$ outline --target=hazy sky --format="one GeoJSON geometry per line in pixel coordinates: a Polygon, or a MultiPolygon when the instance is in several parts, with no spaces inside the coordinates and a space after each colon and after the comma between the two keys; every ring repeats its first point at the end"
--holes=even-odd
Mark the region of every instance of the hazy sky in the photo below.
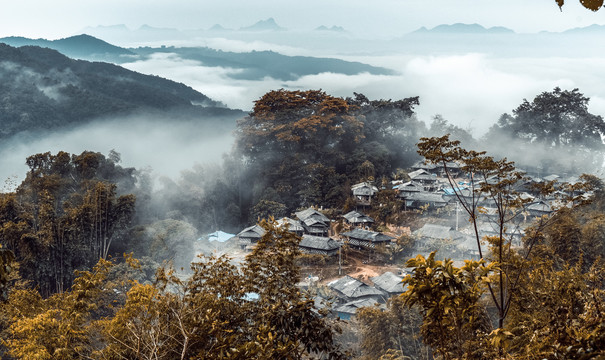
{"type": "Polygon", "coordinates": [[[229,28],[238,28],[272,16],[280,25],[289,29],[312,29],[321,25],[345,27],[349,31],[370,36],[398,36],[424,26],[431,27],[445,23],[479,23],[485,26],[506,26],[518,32],[558,31],[595,24],[605,24],[605,9],[595,13],[581,7],[578,0],[568,0],[561,13],[554,0],[346,0],[309,0],[305,1],[267,0],[244,1],[240,0],[58,0],[52,1],[34,0],[4,1],[0,13],[0,36],[22,36],[54,39],[78,34],[87,26],[124,24],[133,30],[144,24],[156,27],[171,27],[181,29],[206,29],[217,23],[229,28]]]}

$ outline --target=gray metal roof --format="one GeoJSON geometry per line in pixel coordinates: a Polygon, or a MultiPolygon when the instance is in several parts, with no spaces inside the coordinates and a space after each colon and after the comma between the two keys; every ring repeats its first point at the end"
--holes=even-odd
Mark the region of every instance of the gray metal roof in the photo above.
{"type": "Polygon", "coordinates": [[[374,219],[364,214],[360,213],[356,211],[352,211],[342,216],[349,222],[352,223],[374,223],[374,219]]]}
{"type": "Polygon", "coordinates": [[[281,227],[283,226],[287,226],[289,231],[294,232],[301,232],[305,231],[300,221],[296,220],[286,217],[277,220],[277,224],[281,227]]]}
{"type": "Polygon", "coordinates": [[[449,202],[448,200],[444,199],[443,194],[439,193],[419,192],[413,192],[415,193],[411,193],[404,198],[407,200],[427,202],[438,203],[442,203],[444,204],[449,202]]]}
{"type": "Polygon", "coordinates": [[[360,229],[354,229],[354,230],[346,232],[339,234],[351,238],[363,240],[374,242],[380,242],[389,241],[393,239],[393,237],[377,232],[360,229]]]}
{"type": "Polygon", "coordinates": [[[385,272],[379,276],[373,277],[372,276],[371,280],[374,284],[376,288],[385,291],[389,293],[404,293],[404,285],[402,281],[403,279],[402,277],[398,276],[391,272],[385,272]]]}
{"type": "MultiPolygon", "coordinates": [[[[365,307],[370,307],[374,306],[379,303],[375,299],[371,298],[366,298],[364,299],[360,299],[348,302],[338,307],[334,308],[334,310],[340,313],[350,314],[354,315],[357,311],[357,309],[365,307]]],[[[380,304],[379,307],[383,309],[385,308],[384,304],[380,304]]]]}
{"type": "Polygon", "coordinates": [[[261,238],[266,232],[266,230],[257,224],[246,228],[237,234],[238,237],[255,238],[261,238]]]}
{"type": "Polygon", "coordinates": [[[437,240],[450,239],[456,242],[461,242],[467,240],[470,236],[463,233],[459,231],[453,230],[451,227],[434,224],[425,224],[423,227],[413,232],[414,235],[420,237],[427,239],[437,240]]]}
{"type": "Polygon", "coordinates": [[[303,222],[307,219],[312,218],[320,220],[326,223],[328,223],[331,221],[325,215],[318,211],[312,208],[308,208],[308,209],[301,211],[295,213],[298,218],[303,222]]]}
{"type": "Polygon", "coordinates": [[[351,189],[354,195],[373,195],[378,192],[378,188],[370,183],[366,182],[362,182],[351,186],[351,189]]]}
{"type": "Polygon", "coordinates": [[[339,292],[352,299],[367,296],[382,296],[385,294],[383,292],[356,279],[346,275],[346,276],[328,283],[328,287],[339,292]]]}
{"type": "Polygon", "coordinates": [[[300,247],[305,247],[305,248],[322,250],[329,251],[338,249],[340,246],[340,244],[334,240],[328,237],[323,237],[304,234],[299,244],[300,247]]]}

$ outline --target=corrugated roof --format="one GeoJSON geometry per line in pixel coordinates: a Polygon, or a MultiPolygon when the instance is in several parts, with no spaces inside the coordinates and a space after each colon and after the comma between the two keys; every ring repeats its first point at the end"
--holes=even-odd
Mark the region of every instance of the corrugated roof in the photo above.
{"type": "Polygon", "coordinates": [[[382,296],[385,294],[383,292],[356,279],[347,275],[339,279],[333,281],[327,284],[330,288],[339,292],[352,299],[361,297],[366,296],[382,296]]]}
{"type": "Polygon", "coordinates": [[[340,247],[339,243],[328,237],[323,237],[304,234],[298,246],[311,249],[315,249],[329,251],[338,249],[340,247]]]}
{"type": "MultiPolygon", "coordinates": [[[[375,299],[371,298],[367,298],[365,299],[361,299],[348,302],[342,305],[335,308],[334,310],[340,313],[351,314],[356,314],[357,309],[365,307],[370,307],[374,306],[379,303],[375,299]]],[[[382,303],[379,307],[383,308],[385,307],[382,303]]]]}
{"type": "Polygon", "coordinates": [[[346,236],[351,238],[364,240],[374,242],[378,242],[389,241],[393,239],[393,237],[380,233],[372,231],[361,229],[354,229],[354,230],[342,233],[340,235],[346,236]]]}
{"type": "Polygon", "coordinates": [[[266,230],[257,224],[246,228],[236,235],[239,237],[254,238],[261,238],[266,232],[266,230]]]}
{"type": "Polygon", "coordinates": [[[283,226],[287,226],[289,231],[294,232],[301,232],[305,231],[300,221],[296,220],[286,217],[283,218],[278,220],[277,219],[277,223],[280,227],[283,226]]]}
{"type": "Polygon", "coordinates": [[[364,214],[360,213],[356,211],[352,211],[342,216],[351,223],[373,223],[374,219],[364,214]]]}
{"type": "Polygon", "coordinates": [[[376,288],[380,289],[389,293],[404,293],[404,285],[402,281],[403,279],[402,277],[398,276],[391,272],[385,272],[379,276],[370,278],[374,284],[376,288]]]}
{"type": "Polygon", "coordinates": [[[312,208],[308,208],[308,209],[301,211],[295,213],[298,218],[302,221],[303,221],[309,218],[313,218],[318,219],[324,222],[329,223],[330,220],[325,215],[318,211],[312,208]]]}

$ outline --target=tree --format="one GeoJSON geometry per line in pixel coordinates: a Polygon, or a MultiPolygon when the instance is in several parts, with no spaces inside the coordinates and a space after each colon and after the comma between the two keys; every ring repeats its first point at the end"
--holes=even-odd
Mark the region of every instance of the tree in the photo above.
{"type": "Polygon", "coordinates": [[[440,261],[435,260],[435,251],[426,258],[419,254],[415,259],[409,259],[406,266],[414,268],[413,273],[405,278],[404,282],[408,287],[407,291],[402,295],[408,306],[418,305],[423,316],[421,331],[425,343],[430,346],[444,359],[473,358],[475,352],[489,352],[489,349],[480,349],[477,345],[488,336],[491,330],[491,326],[483,306],[480,302],[483,291],[484,282],[495,268],[495,264],[484,265],[484,260],[476,261],[465,261],[465,265],[459,268],[454,266],[452,261],[447,259],[440,261]]]}
{"type": "Polygon", "coordinates": [[[546,161],[561,166],[569,163],[573,165],[572,170],[584,170],[602,166],[604,146],[602,138],[605,134],[605,122],[602,117],[588,112],[588,106],[589,98],[580,93],[578,89],[568,90],[562,90],[557,87],[551,92],[544,92],[538,95],[530,102],[526,99],[514,110],[512,115],[503,114],[496,125],[491,130],[487,137],[494,140],[505,135],[515,140],[526,152],[531,151],[537,159],[537,163],[546,161]]]}
{"type": "Polygon", "coordinates": [[[3,248],[0,243],[0,301],[5,301],[8,295],[7,287],[8,287],[9,276],[12,271],[11,265],[14,260],[14,254],[10,250],[3,248]]]}
{"type": "MultiPolygon", "coordinates": [[[[603,8],[603,0],[579,0],[580,4],[587,9],[591,10],[592,11],[598,11],[602,6],[603,8]]],[[[555,0],[561,11],[564,4],[564,0],[555,0]]]]}

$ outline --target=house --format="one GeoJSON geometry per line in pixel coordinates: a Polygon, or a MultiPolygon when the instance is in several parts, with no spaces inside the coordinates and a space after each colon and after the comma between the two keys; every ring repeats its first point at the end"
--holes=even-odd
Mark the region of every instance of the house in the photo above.
{"type": "Polygon", "coordinates": [[[297,220],[286,217],[285,217],[278,220],[277,221],[278,226],[281,227],[287,227],[288,231],[293,233],[299,236],[302,236],[305,230],[301,222],[297,220]]]}
{"type": "Polygon", "coordinates": [[[411,180],[422,185],[425,191],[433,191],[437,190],[438,178],[436,174],[431,174],[425,170],[421,170],[413,171],[408,174],[411,180]]]}
{"type": "Polygon", "coordinates": [[[257,224],[246,228],[237,234],[241,248],[246,249],[247,247],[255,245],[266,232],[266,230],[257,224]]]}
{"type": "MultiPolygon", "coordinates": [[[[465,259],[479,260],[481,252],[479,250],[479,246],[476,237],[471,237],[469,236],[463,241],[457,245],[458,250],[462,253],[461,256],[465,259]]],[[[487,248],[483,241],[481,241],[481,249],[482,251],[487,248]]]]}
{"type": "Polygon", "coordinates": [[[441,193],[415,192],[411,193],[404,198],[404,205],[406,209],[419,209],[425,207],[432,210],[445,207],[451,200],[446,199],[441,193]]]}
{"type": "Polygon", "coordinates": [[[317,254],[327,256],[333,256],[337,255],[340,247],[340,244],[334,240],[328,237],[315,236],[306,234],[304,234],[299,244],[301,252],[309,254],[317,254]]]}
{"type": "Polygon", "coordinates": [[[352,211],[342,216],[346,222],[352,225],[357,226],[369,226],[369,225],[374,223],[374,219],[362,213],[356,211],[352,211]]]}
{"type": "Polygon", "coordinates": [[[415,170],[413,172],[420,170],[423,170],[431,174],[437,174],[439,170],[438,166],[434,164],[431,164],[421,160],[422,161],[418,161],[411,166],[411,169],[415,170]]]}
{"type": "Polygon", "coordinates": [[[318,211],[312,208],[308,208],[308,209],[301,211],[295,213],[298,218],[301,222],[305,232],[312,235],[321,236],[326,236],[328,233],[330,221],[325,215],[318,211]]]}
{"type": "MultiPolygon", "coordinates": [[[[372,298],[364,298],[366,299],[361,299],[348,302],[334,308],[334,310],[337,314],[338,317],[342,320],[349,320],[355,317],[357,310],[364,307],[370,307],[374,306],[378,304],[378,302],[372,298]]],[[[380,304],[379,307],[384,310],[387,307],[383,304],[380,304]]]]}
{"type": "Polygon", "coordinates": [[[403,278],[391,272],[387,272],[375,277],[370,278],[376,288],[386,293],[388,297],[391,297],[403,293],[405,290],[403,282],[403,278]]]}
{"type": "Polygon", "coordinates": [[[395,188],[398,192],[398,197],[404,198],[413,193],[422,192],[424,191],[424,188],[421,183],[417,183],[413,181],[409,181],[400,185],[395,188]]]}
{"type": "MultiPolygon", "coordinates": [[[[521,240],[525,233],[523,229],[517,224],[511,222],[507,222],[504,227],[504,233],[503,235],[505,239],[511,242],[513,246],[521,246],[521,240]]],[[[487,222],[481,222],[477,223],[477,228],[480,238],[484,238],[486,236],[499,236],[500,232],[498,222],[489,221],[487,222]]]]}
{"type": "Polygon", "coordinates": [[[361,281],[350,276],[346,275],[346,276],[330,282],[327,285],[335,294],[338,300],[339,304],[344,304],[352,301],[364,299],[371,299],[374,301],[379,302],[385,295],[382,291],[361,281]]]}
{"type": "Polygon", "coordinates": [[[352,186],[351,189],[356,200],[358,205],[367,206],[371,204],[371,200],[374,195],[378,192],[378,188],[370,183],[368,182],[362,182],[352,186]]]}
{"type": "Polygon", "coordinates": [[[435,224],[425,224],[423,227],[411,233],[422,242],[425,248],[431,248],[437,245],[441,245],[445,243],[458,244],[463,242],[468,239],[469,236],[461,232],[454,230],[451,226],[447,226],[435,224]]]}
{"type": "Polygon", "coordinates": [[[545,201],[541,200],[530,204],[526,207],[526,209],[529,213],[532,216],[539,217],[545,215],[550,215],[553,211],[551,204],[545,201]]]}
{"type": "Polygon", "coordinates": [[[380,244],[389,244],[393,238],[393,237],[377,232],[357,228],[351,231],[341,233],[340,235],[347,237],[348,244],[359,247],[374,248],[380,244]]]}

